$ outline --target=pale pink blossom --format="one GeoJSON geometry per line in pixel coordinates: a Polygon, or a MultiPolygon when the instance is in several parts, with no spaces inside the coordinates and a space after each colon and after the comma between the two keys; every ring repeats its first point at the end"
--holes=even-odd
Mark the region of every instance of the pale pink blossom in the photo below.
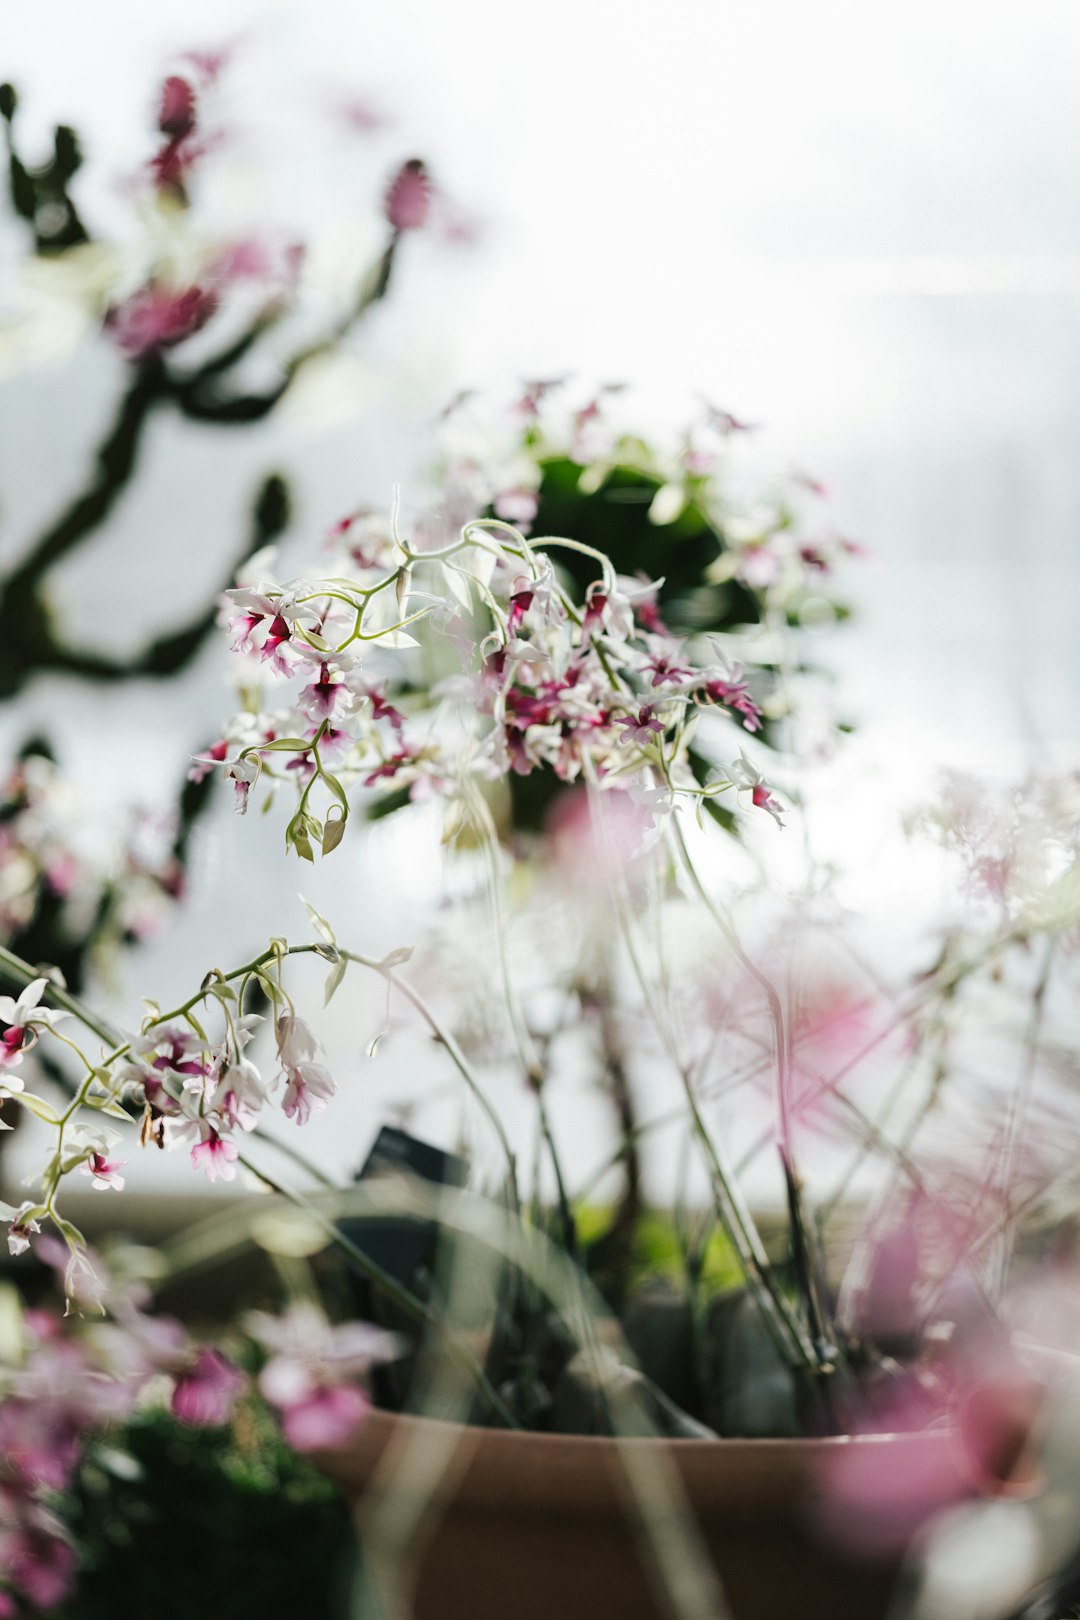
{"type": "Polygon", "coordinates": [[[234,810],[239,814],[246,814],[251,789],[257,780],[261,770],[260,761],[257,755],[249,754],[226,762],[224,766],[224,777],[232,782],[235,792],[234,810]]]}
{"type": "Polygon", "coordinates": [[[103,1152],[93,1151],[81,1167],[82,1171],[92,1178],[92,1184],[96,1190],[106,1190],[111,1188],[119,1192],[125,1186],[125,1178],[117,1172],[126,1164],[127,1160],[109,1160],[103,1152]]]}
{"type": "Polygon", "coordinates": [[[759,770],[743,752],[727,770],[730,781],[738,790],[749,792],[753,807],[765,810],[783,829],[781,817],[785,808],[775,797],[759,770]]]}
{"type": "Polygon", "coordinates": [[[342,1446],[352,1438],[363,1423],[371,1404],[364,1391],[353,1385],[341,1384],[323,1388],[314,1388],[305,1396],[290,1403],[278,1403],[264,1383],[264,1393],[271,1404],[279,1404],[283,1432],[288,1443],[297,1451],[303,1453],[342,1446]]]}
{"type": "Polygon", "coordinates": [[[214,743],[201,755],[193,756],[192,763],[187,774],[187,780],[197,784],[203,781],[220,765],[225,761],[228,753],[228,744],[226,740],[220,739],[214,743]]]}
{"type": "Polygon", "coordinates": [[[321,1065],[310,1062],[303,1062],[286,1069],[286,1083],[282,1104],[283,1113],[300,1125],[306,1124],[313,1112],[323,1112],[330,1097],[334,1096],[336,1088],[328,1071],[321,1065]]]}
{"type": "Polygon", "coordinates": [[[376,1327],[354,1321],[333,1327],[315,1305],[294,1305],[281,1319],[256,1313],[249,1320],[250,1332],[272,1353],[259,1378],[259,1386],[266,1399],[279,1410],[286,1437],[296,1450],[305,1451],[336,1447],[347,1442],[361,1424],[370,1404],[366,1393],[355,1385],[378,1363],[398,1355],[397,1339],[376,1327]]]}
{"type": "Polygon", "coordinates": [[[25,1201],[19,1208],[15,1209],[8,1205],[0,1203],[0,1218],[8,1220],[8,1244],[10,1255],[15,1256],[23,1254],[29,1249],[32,1236],[40,1232],[40,1223],[37,1217],[30,1215],[30,1211],[38,1207],[25,1201]]]}
{"type": "MultiPolygon", "coordinates": [[[[36,1043],[40,1028],[51,1028],[68,1016],[67,1012],[39,1007],[39,1003],[50,982],[42,977],[33,981],[24,988],[17,1000],[7,995],[0,996],[0,1021],[8,1026],[0,1037],[0,1070],[13,1068],[20,1064],[24,1053],[36,1043]]],[[[3,1082],[10,1089],[21,1084],[9,1079],[3,1082]]]]}
{"type": "Polygon", "coordinates": [[[199,1122],[201,1139],[191,1148],[191,1160],[194,1166],[203,1170],[209,1181],[213,1182],[219,1180],[230,1181],[234,1179],[239,1151],[236,1145],[204,1120],[199,1122]]]}
{"type": "Polygon", "coordinates": [[[109,311],[106,324],[119,346],[132,358],[140,358],[157,350],[174,346],[193,334],[205,325],[217,308],[217,294],[211,289],[196,285],[178,288],[159,282],[152,282],[109,311]]]}
{"type": "Polygon", "coordinates": [[[246,1385],[245,1376],[224,1355],[208,1346],[198,1348],[193,1361],[178,1375],[171,1400],[171,1411],[185,1424],[201,1427],[220,1426],[228,1422],[237,1398],[246,1385]]]}
{"type": "Polygon", "coordinates": [[[251,1131],[257,1123],[259,1114],[266,1100],[266,1091],[257,1067],[244,1056],[236,1056],[225,1067],[213,1095],[210,1106],[213,1113],[218,1114],[232,1128],[251,1131]]]}
{"type": "Polygon", "coordinates": [[[539,499],[536,491],[519,487],[505,490],[496,496],[493,503],[493,508],[497,516],[520,527],[531,524],[537,514],[539,507],[539,499]]]}

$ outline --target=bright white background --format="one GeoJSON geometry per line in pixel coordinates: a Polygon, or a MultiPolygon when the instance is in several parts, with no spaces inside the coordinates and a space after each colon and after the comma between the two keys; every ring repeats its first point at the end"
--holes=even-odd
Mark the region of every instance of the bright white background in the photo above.
{"type": "MultiPolygon", "coordinates": [[[[881,918],[905,901],[908,879],[888,869],[899,805],[923,792],[940,763],[1004,770],[1024,761],[1075,758],[1080,525],[1080,13],[1073,4],[914,0],[902,8],[824,0],[670,0],[667,5],[561,0],[530,8],[485,0],[401,0],[378,6],[319,0],[284,7],[188,0],[180,32],[171,12],[122,0],[36,4],[5,15],[2,70],[23,89],[27,142],[60,118],[80,128],[96,172],[122,174],[141,149],[156,82],[176,49],[237,40],[236,111],[260,124],[277,167],[267,202],[284,218],[342,223],[369,200],[387,161],[418,151],[479,231],[468,249],[415,243],[390,305],[357,343],[358,411],[344,420],[292,416],[235,440],[164,423],[149,441],[146,473],[104,542],[65,571],[56,598],[81,631],[131,646],[196,605],[233,545],[252,484],[276,465],[295,477],[299,530],[315,538],[337,513],[409,479],[438,408],[459,387],[565,372],[632,380],[658,423],[679,418],[699,392],[768,430],[762,452],[777,468],[807,467],[831,488],[838,526],[873,553],[855,585],[860,622],[830,647],[864,736],[854,747],[877,800],[832,795],[832,833],[854,858],[859,901],[881,918]],[[334,107],[351,93],[369,98],[391,121],[373,151],[335,134],[334,107]]],[[[162,705],[156,692],[107,692],[71,705],[62,687],[43,684],[3,726],[10,744],[35,720],[60,718],[89,797],[106,803],[117,766],[129,795],[150,802],[172,790],[177,759],[201,743],[225,708],[216,655],[162,705]]],[[[0,560],[10,557],[74,482],[118,381],[100,345],[60,369],[9,380],[0,391],[0,560]]],[[[244,827],[221,816],[199,843],[194,897],[177,927],[130,972],[131,983],[165,997],[236,947],[295,926],[299,915],[277,858],[278,826],[244,827]]],[[[399,944],[419,916],[420,877],[389,865],[385,848],[358,857],[349,873],[303,875],[304,886],[365,947],[399,944]]],[[[380,1082],[371,1069],[310,1138],[333,1169],[351,1166],[371,1134],[380,1082]]]]}

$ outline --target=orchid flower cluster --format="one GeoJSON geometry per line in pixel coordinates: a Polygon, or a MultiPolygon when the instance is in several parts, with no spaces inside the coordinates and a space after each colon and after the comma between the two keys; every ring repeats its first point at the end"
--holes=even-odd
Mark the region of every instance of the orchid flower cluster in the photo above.
{"type": "Polygon", "coordinates": [[[100,965],[126,941],[147,939],[161,930],[186,886],[185,870],[175,850],[175,819],[137,813],[120,833],[101,824],[89,825],[82,805],[58,765],[45,752],[27,749],[0,786],[0,941],[18,952],[25,938],[35,935],[49,915],[49,954],[87,942],[100,965]]]}
{"type": "Polygon", "coordinates": [[[241,1364],[220,1348],[193,1340],[177,1319],[149,1313],[149,1288],[137,1279],[119,1280],[97,1256],[86,1256],[73,1285],[67,1249],[54,1238],[43,1236],[34,1243],[38,1258],[64,1276],[70,1311],[65,1315],[44,1307],[24,1309],[10,1288],[4,1296],[5,1332],[0,1363],[0,1617],[53,1609],[73,1593],[79,1556],[63,1517],[60,1496],[70,1490],[97,1441],[123,1448],[123,1426],[156,1407],[166,1406],[181,1424],[202,1428],[228,1425],[240,1400],[258,1393],[278,1415],[288,1443],[300,1453],[343,1444],[364,1419],[369,1401],[362,1385],[374,1365],[399,1353],[393,1336],[361,1324],[332,1325],[314,1304],[295,1302],[279,1317],[253,1311],[242,1325],[241,1364]],[[254,1386],[246,1368],[252,1361],[262,1362],[254,1386]]]}
{"type": "Polygon", "coordinates": [[[529,534],[542,504],[545,473],[553,463],[565,462],[576,469],[577,489],[586,496],[600,490],[616,469],[635,471],[649,480],[641,494],[660,539],[689,521],[704,521],[724,541],[703,576],[708,584],[736,581],[758,600],[764,618],[775,612],[814,622],[845,612],[836,592],[846,562],[864,549],[838,532],[827,516],[828,491],[817,479],[797,470],[771,491],[740,466],[739,447],[755,433],[754,426],[705,401],[679,433],[646,440],[626,406],[626,385],[609,384],[585,391],[565,378],[529,382],[510,402],[466,390],[444,413],[438,453],[439,501],[427,523],[428,531],[463,522],[474,513],[488,510],[529,534]]]}
{"type": "Polygon", "coordinates": [[[0,1468],[0,1615],[20,1614],[19,1598],[47,1611],[71,1594],[78,1559],[53,1499],[70,1488],[92,1437],[127,1421],[149,1399],[164,1392],[174,1415],[186,1424],[217,1425],[228,1421],[235,1399],[247,1380],[230,1360],[212,1347],[196,1345],[178,1321],[146,1313],[147,1291],[140,1285],[108,1282],[100,1262],[81,1266],[77,1284],[71,1278],[68,1250],[54,1238],[43,1237],[34,1244],[40,1259],[68,1275],[66,1286],[78,1309],[65,1317],[45,1308],[21,1310],[10,1289],[5,1299],[7,1331],[0,1361],[0,1430],[3,1458],[0,1468]],[[103,1312],[107,1301],[108,1315],[82,1316],[81,1311],[103,1312]]]}
{"type": "MultiPolygon", "coordinates": [[[[229,974],[212,972],[200,990],[169,1015],[152,1006],[141,1031],[93,1057],[59,1026],[73,1016],[102,1038],[110,1034],[74,998],[42,976],[27,984],[18,998],[0,996],[0,1018],[6,1026],[0,1041],[0,1099],[25,1108],[56,1132],[52,1148],[40,1178],[39,1197],[7,1212],[10,1251],[20,1253],[48,1218],[71,1248],[74,1278],[82,1265],[83,1237],[62,1215],[57,1202],[66,1177],[78,1171],[98,1190],[122,1189],[124,1161],[112,1155],[120,1136],[105,1119],[129,1123],[142,1111],[142,1144],[188,1149],[193,1164],[211,1180],[232,1180],[242,1159],[238,1140],[255,1130],[265,1109],[276,1102],[285,1117],[301,1125],[325,1106],[336,1087],[326,1067],[316,1060],[317,1042],[311,1029],[298,1017],[282,981],[281,961],[289,952],[280,940],[248,965],[229,974]],[[42,1036],[75,1053],[85,1075],[62,1113],[46,1099],[27,1089],[20,1069],[42,1036]],[[274,1015],[275,1071],[264,1077],[246,1051],[263,1017],[243,1010],[244,997],[255,982],[269,999],[274,1015]],[[217,1012],[219,1031],[213,1035],[206,1029],[212,1010],[217,1012]],[[43,998],[50,993],[68,1007],[43,1007],[43,998]]],[[[330,958],[339,962],[334,947],[319,946],[330,958]]],[[[18,960],[4,952],[5,966],[18,960]]]]}
{"type": "Polygon", "coordinates": [[[1073,772],[1054,774],[1043,771],[1031,774],[1023,781],[986,782],[955,772],[947,773],[932,805],[920,809],[908,819],[911,830],[926,834],[961,861],[967,878],[965,893],[992,907],[1002,926],[1056,927],[1067,930],[1076,925],[1070,914],[1080,896],[1075,873],[1080,856],[1080,774],[1073,772]]]}
{"type": "Polygon", "coordinates": [[[687,743],[707,711],[718,710],[749,734],[761,726],[761,709],[741,668],[713,638],[678,638],[666,627],[657,598],[661,582],[620,577],[608,557],[571,538],[530,539],[500,519],[467,522],[456,540],[438,549],[418,550],[396,532],[373,531],[364,519],[345,519],[335,533],[347,550],[353,569],[279,584],[265,577],[226,592],[233,649],[270,682],[267,689],[243,682],[247,705],[192,770],[197,777],[217,764],[234,788],[237,810],[245,811],[258,779],[295,783],[300,799],[285,834],[288,847],[310,860],[316,844],[327,854],[339,844],[350,809],[347,785],[443,797],[467,820],[475,818],[483,783],[550,769],[564,784],[581,780],[599,789],[624,788],[656,816],[669,811],[678,793],[705,800],[727,791],[780,822],[783,807],[745,750],[701,785],[688,764],[687,743]],[[414,648],[419,668],[396,673],[422,694],[423,704],[389,700],[386,654],[414,648]],[[558,556],[567,549],[589,557],[597,575],[576,603],[559,572],[558,556]]]}

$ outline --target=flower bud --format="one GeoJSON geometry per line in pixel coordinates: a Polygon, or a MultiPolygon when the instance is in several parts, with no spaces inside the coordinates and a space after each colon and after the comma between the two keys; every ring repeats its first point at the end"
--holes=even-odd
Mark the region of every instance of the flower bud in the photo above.
{"type": "Polygon", "coordinates": [[[387,190],[384,205],[385,216],[396,232],[424,227],[429,214],[432,195],[432,183],[424,165],[420,159],[411,159],[404,163],[387,190]]]}
{"type": "Polygon", "coordinates": [[[192,133],[195,127],[195,93],[189,82],[176,74],[165,79],[162,89],[158,121],[158,127],[162,133],[176,139],[183,138],[192,133]]]}

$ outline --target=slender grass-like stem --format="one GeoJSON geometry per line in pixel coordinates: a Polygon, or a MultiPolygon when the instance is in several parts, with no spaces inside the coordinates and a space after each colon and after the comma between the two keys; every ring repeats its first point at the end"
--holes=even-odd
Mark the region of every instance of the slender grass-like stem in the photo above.
{"type": "MultiPolygon", "coordinates": [[[[1032,993],[1030,1009],[1025,1031],[1022,1064],[1018,1083],[1014,1091],[1006,1123],[997,1178],[1003,1202],[1007,1204],[1014,1165],[1022,1147],[1039,1049],[1046,999],[1054,964],[1057,947],[1057,937],[1051,934],[1046,939],[1042,964],[1032,993]]],[[[999,1298],[1004,1289],[1015,1243],[1016,1223],[1010,1223],[1003,1231],[994,1264],[996,1291],[999,1298]]]]}
{"type": "MultiPolygon", "coordinates": [[[[791,1058],[788,1032],[780,998],[771,981],[745,951],[731,922],[706,889],[692,859],[676,815],[672,814],[667,820],[680,865],[742,967],[758,985],[765,998],[774,1030],[774,1051],[777,1074],[777,1110],[780,1154],[792,1229],[792,1254],[812,1329],[812,1363],[824,1368],[829,1363],[833,1352],[815,1282],[811,1240],[802,1205],[802,1185],[792,1147],[790,1083],[791,1058]]],[[[799,1349],[806,1350],[805,1339],[800,1329],[798,1335],[799,1349]]],[[[687,1087],[687,1094],[692,1097],[692,1087],[687,1087]]]]}
{"type": "Polygon", "coordinates": [[[442,1333],[446,1351],[470,1377],[493,1414],[508,1428],[519,1427],[516,1419],[488,1377],[479,1361],[469,1348],[445,1332],[434,1308],[422,1301],[348,1238],[338,1225],[300,1194],[279,1182],[242,1154],[238,1162],[272,1192],[284,1198],[316,1222],[327,1238],[374,1286],[413,1320],[442,1333]]]}
{"type": "MultiPolygon", "coordinates": [[[[717,1215],[740,1260],[749,1287],[782,1356],[786,1361],[815,1366],[817,1357],[775,1279],[760,1235],[701,1113],[689,1065],[683,1059],[677,1036],[660,1008],[634,942],[625,894],[620,894],[610,841],[604,858],[623,943],[650,1016],[681,1083],[696,1141],[708,1168],[717,1215]]],[[[603,828],[603,814],[596,785],[589,781],[590,800],[597,823],[603,828]]]]}
{"type": "Polygon", "coordinates": [[[454,1036],[443,1024],[419,992],[390,964],[341,948],[339,953],[344,959],[378,973],[411,1004],[427,1024],[437,1042],[444,1048],[491,1127],[506,1161],[508,1181],[514,1207],[518,1207],[519,1199],[515,1153],[496,1110],[478,1080],[454,1036]]]}

